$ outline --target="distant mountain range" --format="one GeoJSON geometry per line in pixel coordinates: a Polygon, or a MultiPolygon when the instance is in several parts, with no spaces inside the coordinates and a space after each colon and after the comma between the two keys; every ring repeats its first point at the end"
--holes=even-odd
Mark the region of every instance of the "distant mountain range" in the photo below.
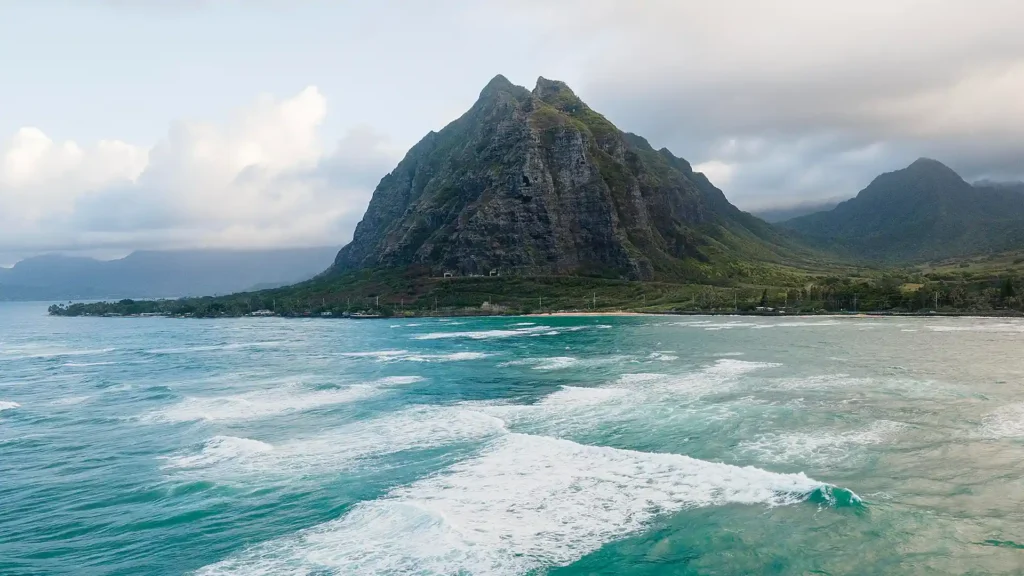
{"type": "Polygon", "coordinates": [[[0,267],[0,300],[31,300],[145,298],[225,294],[244,290],[276,287],[306,280],[327,269],[338,252],[336,247],[261,250],[217,250],[137,251],[119,260],[103,261],[88,258],[48,255],[25,259],[9,269],[0,267]]]}
{"type": "Polygon", "coordinates": [[[961,257],[1012,250],[1024,249],[1024,183],[967,183],[954,171],[936,160],[921,158],[904,169],[880,175],[854,198],[841,203],[831,210],[793,218],[779,224],[796,232],[803,241],[815,247],[830,250],[845,258],[884,263],[910,263],[961,257]]]}
{"type": "Polygon", "coordinates": [[[608,278],[709,280],[750,273],[749,263],[793,258],[794,243],[765,222],[736,208],[705,176],[666,149],[655,150],[644,138],[618,129],[603,116],[590,108],[564,83],[540,78],[532,91],[513,84],[500,75],[491,80],[470,110],[439,132],[426,135],[379,184],[350,244],[340,250],[333,270],[338,273],[367,268],[418,268],[435,276],[489,274],[596,276],[608,278]]]}

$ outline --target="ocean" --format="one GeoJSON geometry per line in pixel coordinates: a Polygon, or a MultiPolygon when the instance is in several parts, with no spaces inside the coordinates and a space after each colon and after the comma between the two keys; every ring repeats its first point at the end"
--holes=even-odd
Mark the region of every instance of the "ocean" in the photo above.
{"type": "Polygon", "coordinates": [[[150,318],[50,318],[42,304],[0,304],[0,574],[151,575],[356,575],[1024,574],[1024,321],[962,318],[538,317],[348,320],[260,318],[209,320],[150,318]]]}

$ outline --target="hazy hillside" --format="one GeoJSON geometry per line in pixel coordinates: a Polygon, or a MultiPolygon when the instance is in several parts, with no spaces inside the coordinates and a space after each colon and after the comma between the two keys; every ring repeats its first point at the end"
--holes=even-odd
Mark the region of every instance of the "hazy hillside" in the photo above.
{"type": "Polygon", "coordinates": [[[951,169],[936,160],[920,159],[904,169],[880,175],[854,198],[841,203],[834,210],[798,217],[781,224],[799,233],[807,242],[852,258],[894,263],[923,261],[1005,251],[1024,247],[1024,195],[1019,184],[971,186],[951,169]]]}

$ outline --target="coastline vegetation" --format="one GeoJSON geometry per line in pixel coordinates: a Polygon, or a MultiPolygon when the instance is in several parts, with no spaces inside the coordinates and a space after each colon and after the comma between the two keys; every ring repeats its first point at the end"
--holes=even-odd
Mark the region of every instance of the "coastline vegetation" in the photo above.
{"type": "Polygon", "coordinates": [[[617,311],[663,313],[837,314],[844,313],[1022,315],[1024,303],[1018,293],[1024,272],[1024,259],[1010,255],[998,255],[967,260],[932,263],[914,268],[888,269],[781,270],[769,276],[777,282],[767,283],[725,278],[718,282],[653,282],[577,276],[510,276],[441,278],[428,275],[425,270],[365,270],[339,275],[326,274],[294,286],[214,297],[185,298],[172,300],[124,300],[108,302],[56,304],[48,310],[52,316],[161,316],[202,318],[256,316],[309,317],[368,317],[526,314],[565,311],[617,311]]]}

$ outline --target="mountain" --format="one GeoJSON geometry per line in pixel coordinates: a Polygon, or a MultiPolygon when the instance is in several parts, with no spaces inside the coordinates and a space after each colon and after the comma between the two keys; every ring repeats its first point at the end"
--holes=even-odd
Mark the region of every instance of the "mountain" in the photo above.
{"type": "Polygon", "coordinates": [[[457,275],[489,274],[576,275],[636,279],[703,279],[711,275],[735,273],[723,270],[731,264],[785,259],[794,250],[791,242],[767,223],[736,208],[706,177],[666,149],[656,150],[643,138],[620,130],[582,101],[562,82],[540,78],[533,91],[512,84],[500,74],[488,83],[471,109],[446,127],[423,138],[379,184],[350,244],[340,250],[332,271],[339,273],[360,269],[413,268],[437,276],[447,272],[457,275]]]}
{"type": "Polygon", "coordinates": [[[136,251],[121,259],[108,261],[57,255],[44,255],[23,260],[10,269],[0,268],[0,300],[46,300],[61,299],[138,298],[222,294],[244,290],[260,285],[277,286],[306,280],[330,267],[337,250],[333,247],[262,250],[216,250],[136,251]]]}
{"type": "Polygon", "coordinates": [[[771,208],[767,208],[753,211],[754,215],[770,223],[777,223],[806,215],[832,210],[839,204],[839,200],[826,200],[801,203],[771,208]]]}
{"type": "Polygon", "coordinates": [[[811,244],[854,258],[889,263],[907,263],[966,256],[1024,248],[1024,197],[1019,186],[988,185],[972,186],[951,169],[936,160],[921,158],[904,169],[880,175],[854,198],[841,203],[832,210],[800,217],[784,222],[783,226],[795,231],[811,244]]]}

